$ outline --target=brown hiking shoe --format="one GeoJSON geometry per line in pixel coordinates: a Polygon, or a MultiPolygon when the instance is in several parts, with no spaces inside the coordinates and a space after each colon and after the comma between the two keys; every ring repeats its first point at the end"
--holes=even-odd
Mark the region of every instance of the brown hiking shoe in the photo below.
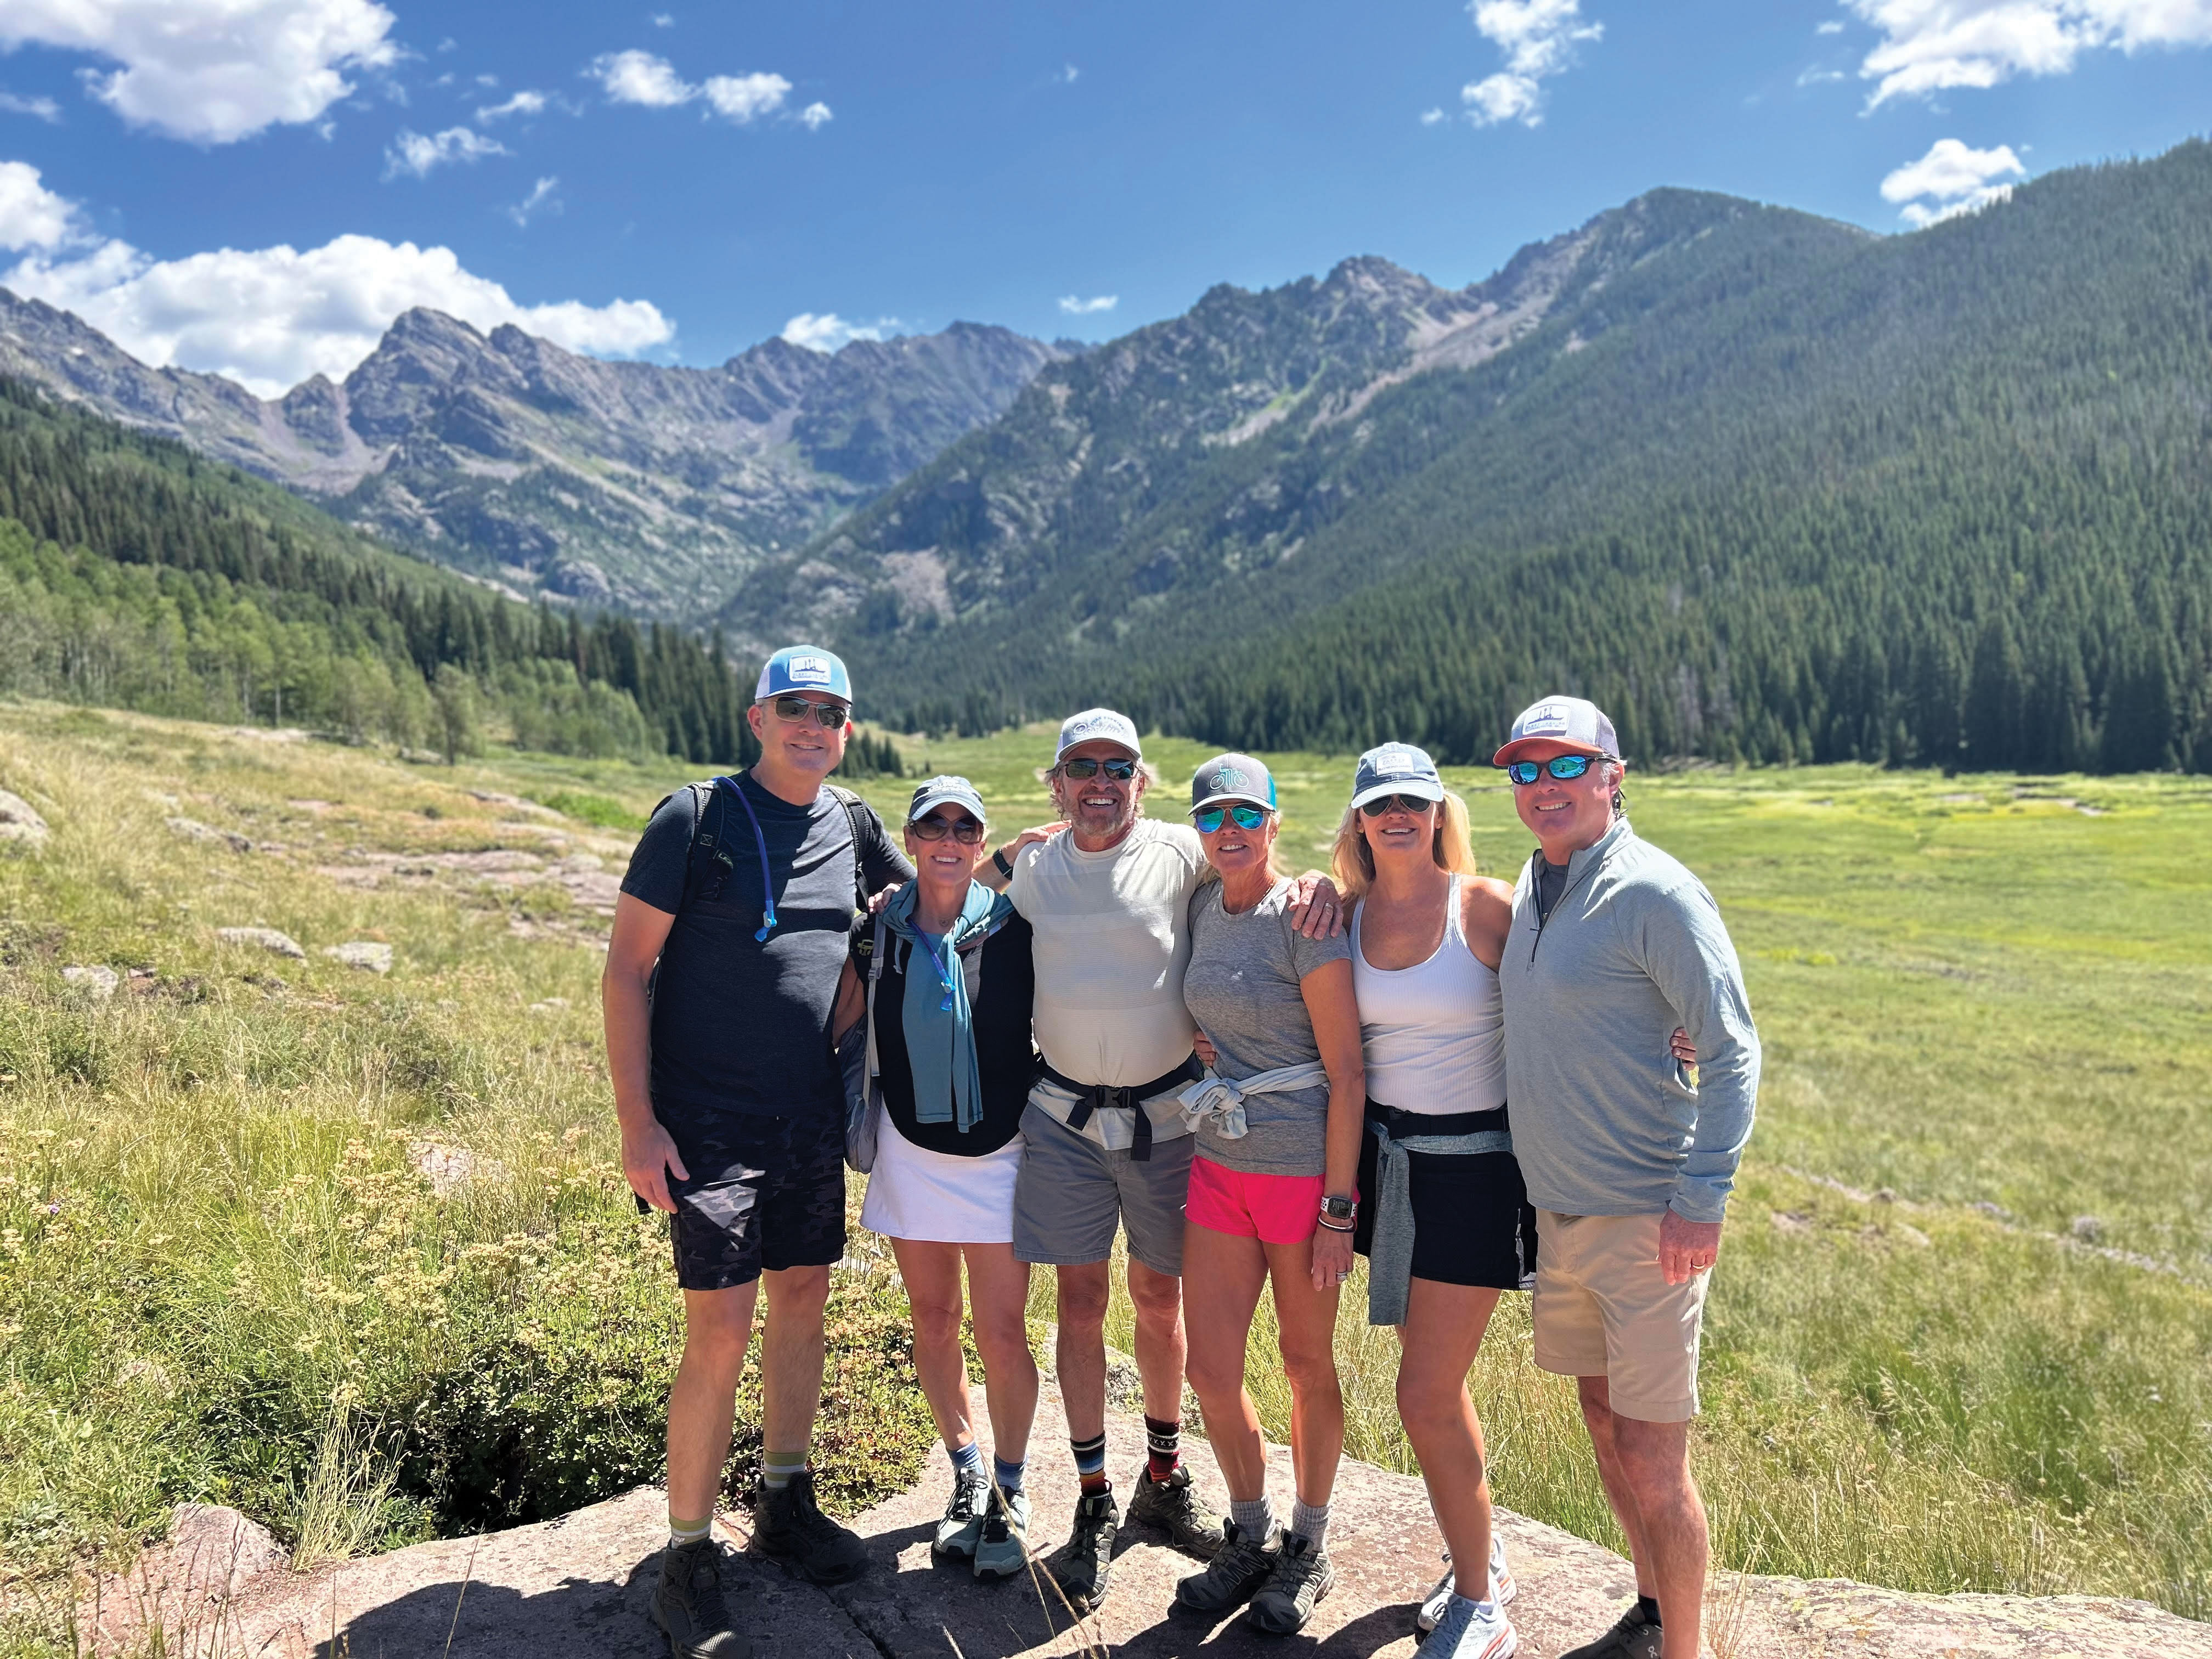
{"type": "Polygon", "coordinates": [[[1173,1548],[1207,1561],[1224,1547],[1224,1520],[1209,1513],[1197,1497],[1188,1467],[1180,1464],[1164,1481],[1154,1481],[1148,1464],[1140,1474],[1128,1511],[1130,1522],[1156,1527],[1166,1534],[1173,1548]]]}
{"type": "Polygon", "coordinates": [[[753,1546],[763,1553],[784,1563],[819,1585],[842,1583],[860,1576],[867,1567],[866,1547],[857,1534],[821,1512],[812,1492],[811,1471],[801,1470],[781,1490],[763,1486],[757,1496],[753,1546]]]}
{"type": "Polygon", "coordinates": [[[672,1659],[750,1659],[752,1644],[732,1630],[721,1586],[725,1562],[711,1535],[686,1544],[667,1546],[661,1556],[659,1578],[649,1606],[655,1624],[667,1635],[672,1659]]]}

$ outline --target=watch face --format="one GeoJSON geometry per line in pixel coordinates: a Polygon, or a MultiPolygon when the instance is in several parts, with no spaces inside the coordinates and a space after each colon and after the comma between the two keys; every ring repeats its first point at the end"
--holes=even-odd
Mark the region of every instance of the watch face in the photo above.
{"type": "Polygon", "coordinates": [[[1329,1198],[1323,1200],[1322,1212],[1332,1219],[1349,1219],[1355,1213],[1352,1200],[1342,1198],[1329,1198]]]}

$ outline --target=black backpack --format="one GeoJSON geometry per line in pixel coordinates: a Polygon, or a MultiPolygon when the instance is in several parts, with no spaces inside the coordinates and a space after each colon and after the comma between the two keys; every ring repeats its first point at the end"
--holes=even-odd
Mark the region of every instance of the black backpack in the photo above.
{"type": "MultiPolygon", "coordinates": [[[[723,846],[730,802],[718,779],[683,786],[691,802],[692,816],[684,889],[678,905],[688,905],[703,878],[709,883],[700,896],[711,902],[719,898],[722,883],[734,870],[733,861],[723,846]]],[[[860,845],[862,836],[862,813],[869,810],[860,795],[832,783],[823,787],[843,808],[848,817],[854,877],[855,914],[866,908],[868,898],[860,845]]],[[[655,815],[673,796],[673,793],[654,806],[655,815]]]]}

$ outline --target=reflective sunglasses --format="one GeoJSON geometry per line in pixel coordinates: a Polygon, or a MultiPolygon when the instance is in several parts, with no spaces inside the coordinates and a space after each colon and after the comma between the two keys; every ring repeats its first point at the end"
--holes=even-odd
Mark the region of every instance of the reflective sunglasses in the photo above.
{"type": "Polygon", "coordinates": [[[770,705],[778,718],[787,722],[802,723],[811,718],[825,729],[840,729],[848,723],[848,712],[845,705],[833,702],[817,702],[800,696],[787,695],[774,698],[770,705]]]}
{"type": "Polygon", "coordinates": [[[964,813],[957,818],[949,819],[935,815],[909,821],[907,827],[920,839],[932,842],[943,840],[949,835],[956,841],[964,845],[975,845],[981,842],[986,833],[985,826],[964,813]]]}
{"type": "Polygon", "coordinates": [[[1060,762],[1058,769],[1064,777],[1079,781],[1091,779],[1103,769],[1107,777],[1112,780],[1127,781],[1134,776],[1138,764],[1133,759],[1117,757],[1103,760],[1084,757],[1060,762]]]}
{"type": "Polygon", "coordinates": [[[1510,763],[1503,769],[1514,784],[1524,787],[1534,784],[1547,772],[1555,780],[1570,781],[1583,776],[1596,758],[1585,755],[1570,754],[1555,757],[1547,762],[1519,761],[1510,763]]]}
{"type": "Polygon", "coordinates": [[[1267,814],[1265,809],[1243,804],[1227,805],[1218,805],[1198,810],[1193,813],[1193,823],[1201,834],[1209,835],[1218,832],[1222,827],[1225,817],[1244,830],[1255,831],[1265,823],[1267,814]]]}
{"type": "Polygon", "coordinates": [[[1395,809],[1419,817],[1437,803],[1425,799],[1406,794],[1393,794],[1376,799],[1363,804],[1360,810],[1364,816],[1380,818],[1395,809]]]}

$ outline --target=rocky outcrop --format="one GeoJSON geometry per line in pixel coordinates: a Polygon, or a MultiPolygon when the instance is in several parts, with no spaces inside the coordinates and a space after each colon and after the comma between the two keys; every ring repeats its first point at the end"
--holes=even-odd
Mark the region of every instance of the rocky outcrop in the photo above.
{"type": "MultiPolygon", "coordinates": [[[[294,1575],[263,1548],[240,1551],[264,1571],[182,1598],[208,1630],[219,1620],[227,1646],[169,1646],[185,1653],[450,1653],[453,1659],[645,1659],[667,1652],[646,1612],[666,1517],[663,1494],[646,1488],[545,1523],[472,1540],[450,1540],[294,1575]]],[[[931,1560],[930,1534],[945,1499],[943,1461],[933,1458],[921,1485],[871,1510],[853,1522],[872,1544],[872,1571],[853,1584],[823,1591],[747,1554],[733,1559],[728,1589],[763,1659],[1036,1659],[1079,1652],[1279,1659],[1286,1645],[1230,1621],[1217,1629],[1168,1611],[1175,1580],[1194,1565],[1137,1528],[1124,1528],[1105,1607],[1078,1627],[1041,1579],[979,1586],[965,1570],[931,1560]]],[[[2212,1628],[2118,1598],[1910,1595],[1846,1583],[1723,1576],[1708,1598],[1714,1654],[1737,1659],[2212,1659],[2212,1628]]],[[[1297,1650],[1404,1659],[1414,1650],[1413,1611],[1436,1574],[1438,1543],[1420,1481],[1347,1461],[1334,1495],[1330,1542],[1340,1575],[1297,1650]]],[[[1633,1594],[1632,1571],[1611,1551],[1508,1513],[1499,1521],[1519,1586],[1512,1610],[1527,1659],[1550,1659],[1601,1632],[1633,1594]]],[[[1037,1550],[1046,1552],[1063,1537],[1075,1495],[1073,1472],[1054,1451],[1059,1403],[1047,1388],[1033,1480],[1037,1550]]],[[[1117,1412],[1109,1425],[1118,1461],[1141,1456],[1141,1421],[1117,1412]]],[[[1226,1498],[1203,1442],[1186,1442],[1194,1473],[1217,1510],[1226,1498]]],[[[115,1654],[150,1632],[112,1620],[100,1626],[100,1652],[115,1654]]],[[[1271,1485],[1285,1502],[1291,1489],[1287,1449],[1271,1449],[1271,1485]]],[[[178,1574],[175,1539],[147,1558],[165,1583],[178,1574]]],[[[747,1539],[740,1518],[725,1523],[726,1541],[741,1551],[747,1539]]],[[[108,1605],[130,1600],[115,1584],[108,1605]]]]}
{"type": "Polygon", "coordinates": [[[9,844],[30,851],[42,850],[52,834],[47,822],[27,800],[8,790],[0,789],[0,845],[9,844]]]}

